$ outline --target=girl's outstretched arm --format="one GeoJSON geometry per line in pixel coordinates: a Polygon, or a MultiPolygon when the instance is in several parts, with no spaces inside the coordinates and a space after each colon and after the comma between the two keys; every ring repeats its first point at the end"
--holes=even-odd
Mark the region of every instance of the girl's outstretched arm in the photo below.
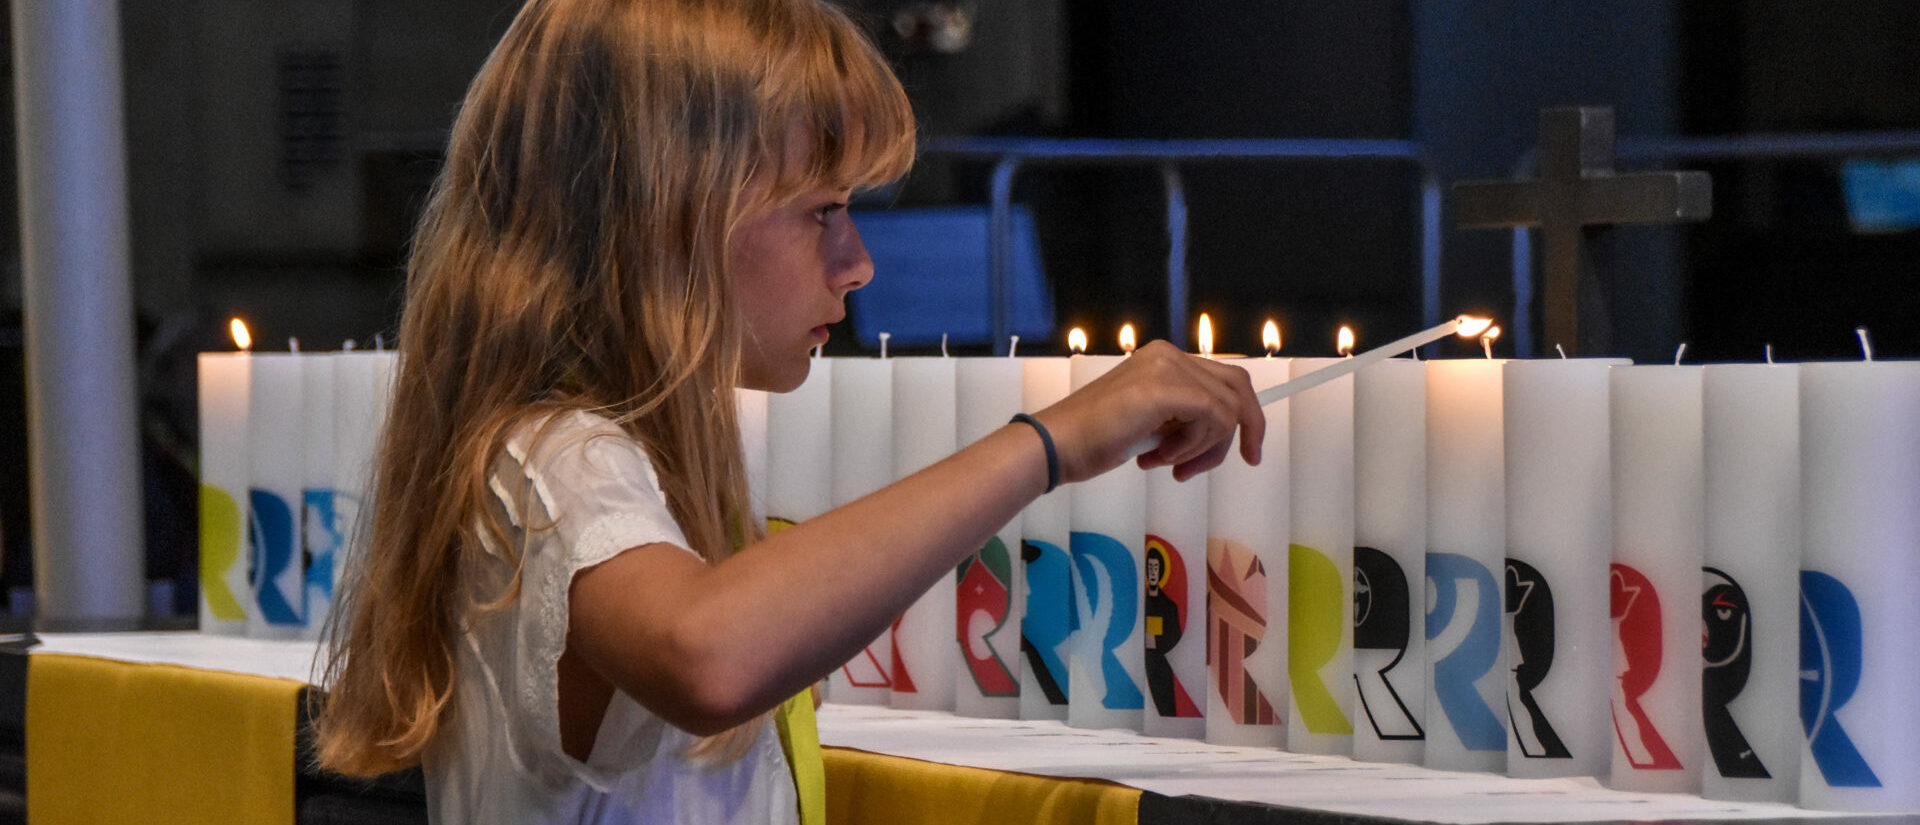
{"type": "MultiPolygon", "coordinates": [[[[895,484],[770,537],[714,567],[670,545],[643,545],[576,575],[571,587],[568,655],[666,720],[695,734],[712,734],[753,718],[845,662],[1046,488],[1047,468],[1042,442],[1033,427],[1014,423],[895,484]]],[[[1183,480],[1221,463],[1240,429],[1242,456],[1257,463],[1265,422],[1244,369],[1191,356],[1156,341],[1081,390],[1036,415],[1056,441],[1063,483],[1088,479],[1127,460],[1141,443],[1160,442],[1137,459],[1145,468],[1171,465],[1183,480]]]]}

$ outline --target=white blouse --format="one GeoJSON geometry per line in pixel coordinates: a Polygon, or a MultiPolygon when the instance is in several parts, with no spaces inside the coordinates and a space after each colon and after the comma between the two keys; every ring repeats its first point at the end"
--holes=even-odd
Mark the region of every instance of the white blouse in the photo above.
{"type": "MultiPolygon", "coordinates": [[[[489,482],[513,529],[508,537],[526,553],[519,598],[493,612],[469,608],[458,642],[453,709],[423,759],[430,820],[437,823],[797,823],[797,792],[770,720],[742,758],[713,768],[683,758],[699,738],[674,727],[615,690],[585,763],[564,754],[559,733],[557,664],[566,644],[570,582],[576,573],[640,545],[664,542],[687,548],[644,449],[610,421],[581,411],[553,417],[543,433],[538,422],[515,432],[493,466],[489,482]]],[[[460,571],[472,605],[496,601],[512,584],[511,556],[488,540],[485,559],[460,571]]]]}

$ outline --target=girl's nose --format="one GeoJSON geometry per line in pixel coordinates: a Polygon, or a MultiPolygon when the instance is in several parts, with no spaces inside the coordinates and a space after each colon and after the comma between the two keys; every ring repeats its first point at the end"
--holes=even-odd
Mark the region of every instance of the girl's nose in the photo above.
{"type": "Polygon", "coordinates": [[[846,232],[837,247],[833,263],[831,286],[842,296],[865,285],[872,279],[874,272],[873,262],[850,216],[846,220],[846,232]]]}

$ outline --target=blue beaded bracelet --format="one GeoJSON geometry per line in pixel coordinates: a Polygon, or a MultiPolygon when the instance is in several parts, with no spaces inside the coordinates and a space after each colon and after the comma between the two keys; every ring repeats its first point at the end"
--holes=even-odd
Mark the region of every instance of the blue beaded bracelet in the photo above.
{"type": "Polygon", "coordinates": [[[1031,415],[1024,413],[1016,413],[1008,423],[1020,422],[1031,426],[1037,433],[1043,444],[1047,466],[1047,484],[1045,492],[1050,493],[1058,486],[1060,479],[1060,465],[1055,445],[1048,430],[1031,415]]]}

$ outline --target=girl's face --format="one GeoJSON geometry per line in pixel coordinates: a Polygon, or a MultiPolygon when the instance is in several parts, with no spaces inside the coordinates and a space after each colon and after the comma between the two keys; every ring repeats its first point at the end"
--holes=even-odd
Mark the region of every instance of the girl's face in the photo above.
{"type": "Polygon", "coordinates": [[[845,317],[845,295],[867,283],[873,275],[872,262],[845,207],[851,191],[821,188],[807,191],[792,201],[767,206],[747,217],[736,231],[730,249],[743,330],[742,384],[745,388],[784,392],[797,388],[808,375],[810,351],[828,340],[828,326],[845,317]]]}

